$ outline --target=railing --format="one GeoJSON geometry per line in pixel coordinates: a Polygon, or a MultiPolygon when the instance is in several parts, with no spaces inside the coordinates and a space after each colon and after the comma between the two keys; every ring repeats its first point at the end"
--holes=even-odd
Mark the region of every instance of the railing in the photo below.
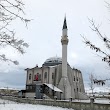
{"type": "Polygon", "coordinates": [[[54,97],[54,96],[46,92],[43,93],[49,97],[49,98],[53,99],[54,97]]]}
{"type": "Polygon", "coordinates": [[[65,108],[71,108],[75,110],[110,110],[110,104],[106,104],[94,103],[77,102],[68,101],[58,100],[51,100],[41,99],[37,100],[39,99],[33,99],[23,98],[11,97],[3,96],[0,98],[4,99],[17,102],[22,103],[36,104],[47,105],[53,106],[57,106],[65,108]]]}

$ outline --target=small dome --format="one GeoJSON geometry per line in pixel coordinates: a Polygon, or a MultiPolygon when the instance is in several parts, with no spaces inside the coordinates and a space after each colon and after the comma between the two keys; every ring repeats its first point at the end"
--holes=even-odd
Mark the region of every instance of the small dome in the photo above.
{"type": "Polygon", "coordinates": [[[43,66],[54,66],[60,64],[62,64],[62,58],[60,57],[52,57],[48,58],[44,63],[43,66]]]}

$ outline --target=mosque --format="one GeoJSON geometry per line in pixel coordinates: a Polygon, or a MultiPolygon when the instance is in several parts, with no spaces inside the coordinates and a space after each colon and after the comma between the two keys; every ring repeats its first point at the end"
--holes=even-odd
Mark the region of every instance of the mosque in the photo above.
{"type": "Polygon", "coordinates": [[[26,90],[22,90],[22,96],[32,98],[41,99],[43,98],[52,99],[56,97],[58,99],[64,100],[68,100],[69,98],[78,99],[86,99],[87,97],[85,94],[85,92],[83,80],[81,71],[77,69],[73,68],[68,64],[67,59],[67,48],[69,41],[67,31],[68,31],[67,26],[66,17],[65,17],[63,26],[61,39],[62,51],[62,57],[52,57],[47,59],[42,65],[42,67],[38,67],[37,64],[35,67],[31,68],[29,68],[25,69],[27,73],[26,84],[26,90]]]}

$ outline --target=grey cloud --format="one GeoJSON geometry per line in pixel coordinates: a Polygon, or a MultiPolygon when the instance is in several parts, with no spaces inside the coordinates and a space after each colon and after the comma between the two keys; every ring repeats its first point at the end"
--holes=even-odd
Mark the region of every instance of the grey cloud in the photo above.
{"type": "Polygon", "coordinates": [[[20,71],[11,71],[7,73],[0,73],[0,77],[1,75],[0,80],[0,86],[2,87],[3,86],[8,87],[6,86],[10,87],[14,87],[17,88],[21,87],[21,88],[25,87],[26,77],[26,73],[22,70],[18,70],[20,71]]]}

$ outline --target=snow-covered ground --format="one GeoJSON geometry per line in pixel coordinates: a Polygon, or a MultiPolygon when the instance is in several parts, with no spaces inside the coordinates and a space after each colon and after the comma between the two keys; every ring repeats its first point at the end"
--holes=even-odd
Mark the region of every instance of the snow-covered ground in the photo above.
{"type": "MultiPolygon", "coordinates": [[[[74,110],[72,109],[64,108],[51,106],[39,105],[26,104],[20,103],[22,104],[19,103],[6,100],[1,100],[0,98],[0,110],[74,110]]],[[[101,103],[106,104],[110,104],[110,100],[106,99],[95,99],[95,103],[101,103]]],[[[86,102],[87,103],[91,101],[89,100],[73,100],[73,102],[86,102]]]]}
{"type": "MultiPolygon", "coordinates": [[[[110,104],[110,100],[108,99],[95,99],[94,102],[95,103],[108,104],[110,104]]],[[[90,104],[90,100],[73,100],[73,102],[84,102],[88,103],[89,102],[90,104]]]]}
{"type": "Polygon", "coordinates": [[[1,100],[0,98],[0,110],[72,110],[74,109],[70,109],[58,107],[48,106],[43,105],[39,105],[25,104],[20,104],[18,103],[5,100],[1,100]]]}

